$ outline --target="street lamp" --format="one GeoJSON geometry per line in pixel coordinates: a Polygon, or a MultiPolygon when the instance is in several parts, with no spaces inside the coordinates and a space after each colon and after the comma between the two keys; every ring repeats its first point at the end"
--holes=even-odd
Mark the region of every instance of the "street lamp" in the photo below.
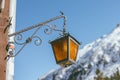
{"type": "Polygon", "coordinates": [[[14,51],[13,49],[15,48],[11,47],[10,47],[12,42],[9,42],[8,46],[7,44],[7,49],[9,53],[9,55],[7,55],[7,59],[11,58],[9,57],[14,57],[18,55],[28,43],[33,42],[31,41],[35,38],[36,40],[34,42],[36,46],[38,46],[42,43],[42,39],[38,36],[36,34],[41,28],[47,26],[48,28],[43,31],[47,34],[53,33],[51,32],[54,31],[59,31],[61,33],[60,38],[56,39],[55,40],[50,42],[50,43],[52,46],[55,57],[57,64],[58,64],[65,67],[66,66],[68,66],[74,63],[75,63],[78,50],[78,47],[80,43],[73,37],[68,33],[66,33],[66,18],[62,12],[60,16],[57,16],[48,20],[47,20],[44,22],[39,23],[19,31],[9,35],[7,36],[12,37],[14,36],[14,41],[17,45],[21,45],[22,47],[15,53],[17,54],[12,54],[12,51],[14,51]],[[55,25],[53,25],[47,24],[58,19],[60,19],[63,18],[63,29],[61,30],[57,29],[55,25]],[[20,34],[29,30],[34,29],[35,27],[36,29],[31,36],[25,39],[26,40],[22,42],[18,42],[21,41],[23,39],[22,36],[22,34],[20,34]]]}
{"type": "Polygon", "coordinates": [[[69,34],[64,34],[63,36],[57,39],[55,39],[55,40],[50,42],[52,46],[54,54],[56,61],[56,63],[64,67],[68,66],[75,63],[76,61],[77,54],[79,45],[80,43],[73,37],[69,34]]]}

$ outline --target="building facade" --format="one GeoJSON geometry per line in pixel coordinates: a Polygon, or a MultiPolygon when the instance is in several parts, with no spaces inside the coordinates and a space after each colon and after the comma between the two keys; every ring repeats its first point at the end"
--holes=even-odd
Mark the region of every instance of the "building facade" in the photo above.
{"type": "Polygon", "coordinates": [[[13,33],[15,30],[15,18],[16,14],[15,16],[16,10],[16,0],[0,0],[0,80],[13,80],[14,74],[14,58],[9,58],[11,59],[7,60],[7,55],[9,55],[8,51],[6,49],[7,44],[12,41],[13,43],[14,41],[13,37],[9,38],[8,35],[9,34],[13,33]],[[11,23],[10,20],[11,16],[12,18],[11,23]]]}

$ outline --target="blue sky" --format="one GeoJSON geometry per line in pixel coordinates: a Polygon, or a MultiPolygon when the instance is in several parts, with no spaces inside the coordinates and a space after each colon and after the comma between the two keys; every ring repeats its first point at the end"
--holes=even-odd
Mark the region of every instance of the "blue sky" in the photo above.
{"type": "MultiPolygon", "coordinates": [[[[67,18],[67,31],[71,33],[79,42],[82,42],[82,44],[80,48],[88,43],[89,43],[102,36],[102,35],[110,33],[116,26],[119,22],[120,24],[120,9],[119,11],[120,5],[120,0],[74,0],[17,0],[17,10],[16,27],[16,31],[18,31],[27,27],[44,21],[50,18],[60,15],[59,11],[63,11],[65,15],[67,18]]],[[[52,69],[56,69],[60,67],[56,64],[52,50],[52,49],[48,41],[51,40],[55,39],[58,36],[56,32],[52,32],[54,33],[50,35],[45,35],[44,33],[44,29],[42,29],[36,34],[39,35],[41,37],[42,41],[42,45],[40,46],[35,46],[33,43],[33,42],[27,45],[19,55],[15,57],[15,80],[37,80],[38,78],[39,77],[43,75],[52,69]]],[[[30,36],[31,36],[33,30],[31,31],[30,31],[23,33],[26,38],[30,36]]],[[[59,20],[52,23],[57,24],[58,24],[58,27],[61,27],[61,20],[59,20]]],[[[18,45],[16,45],[16,50],[18,50],[18,45]]]]}

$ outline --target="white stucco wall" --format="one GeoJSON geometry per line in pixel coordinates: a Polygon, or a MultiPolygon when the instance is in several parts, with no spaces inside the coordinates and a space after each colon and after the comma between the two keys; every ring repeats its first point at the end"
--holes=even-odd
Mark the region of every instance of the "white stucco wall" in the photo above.
{"type": "MultiPolygon", "coordinates": [[[[12,24],[9,29],[8,34],[11,34],[15,32],[16,20],[16,0],[10,0],[10,14],[9,12],[10,16],[11,18],[12,16],[12,21],[11,22],[12,24]]],[[[11,57],[7,62],[6,75],[6,80],[14,80],[14,57],[11,57]]],[[[14,37],[10,37],[8,41],[9,42],[14,42],[14,37]]],[[[8,52],[8,54],[9,54],[9,53],[8,52]]]]}
{"type": "Polygon", "coordinates": [[[5,0],[2,0],[2,3],[1,8],[3,9],[5,5],[5,0]]]}

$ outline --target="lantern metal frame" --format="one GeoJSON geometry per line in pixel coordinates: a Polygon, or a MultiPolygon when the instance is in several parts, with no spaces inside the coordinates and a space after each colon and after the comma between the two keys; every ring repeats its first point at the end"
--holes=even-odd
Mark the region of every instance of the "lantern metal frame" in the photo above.
{"type": "MultiPolygon", "coordinates": [[[[80,42],[77,41],[73,36],[70,35],[69,33],[66,33],[64,36],[60,37],[50,42],[51,45],[53,50],[54,56],[57,64],[59,64],[62,65],[63,67],[65,67],[75,63],[77,63],[75,62],[76,60],[75,61],[70,58],[70,55],[71,53],[70,53],[70,47],[71,45],[70,45],[70,40],[72,40],[77,45],[79,46],[80,45],[80,42]],[[65,38],[67,39],[67,58],[59,61],[57,60],[56,53],[55,53],[54,47],[53,47],[53,43],[58,41],[58,40],[61,40],[65,38]],[[66,64],[66,62],[69,62],[70,64],[66,64]],[[63,64],[63,65],[62,64],[63,64]]],[[[78,49],[76,53],[78,53],[78,49]]],[[[75,55],[77,57],[77,54],[75,55]]]]}

